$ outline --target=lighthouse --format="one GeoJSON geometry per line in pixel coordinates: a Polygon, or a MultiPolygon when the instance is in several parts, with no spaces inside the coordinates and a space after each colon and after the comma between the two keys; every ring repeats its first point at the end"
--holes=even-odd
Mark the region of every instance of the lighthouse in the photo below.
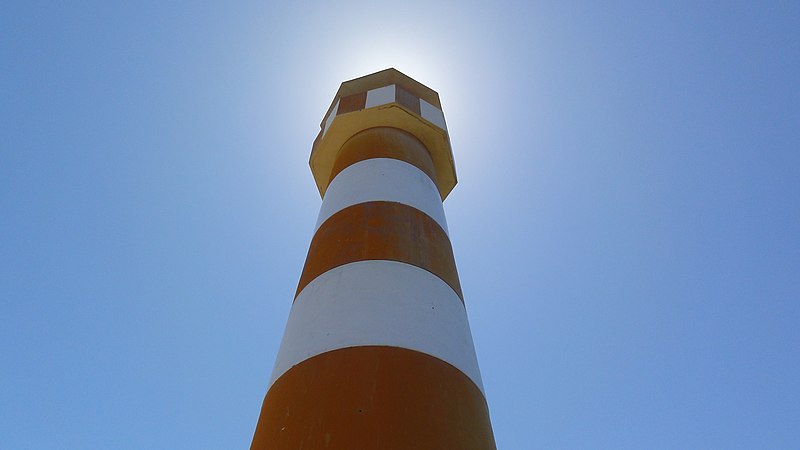
{"type": "Polygon", "coordinates": [[[436,450],[496,449],[488,409],[442,203],[457,182],[450,141],[438,93],[394,69],[389,69],[342,83],[327,112],[311,149],[310,168],[323,201],[253,438],[251,449],[436,450]]]}

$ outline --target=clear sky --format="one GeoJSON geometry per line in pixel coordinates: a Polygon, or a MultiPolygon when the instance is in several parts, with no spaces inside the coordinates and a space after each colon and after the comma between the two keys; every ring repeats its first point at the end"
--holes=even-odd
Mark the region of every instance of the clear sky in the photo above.
{"type": "Polygon", "coordinates": [[[799,448],[800,424],[800,3],[796,1],[732,2],[673,1],[385,2],[65,2],[11,1],[0,6],[0,447],[11,449],[235,449],[248,447],[321,203],[307,164],[313,138],[341,81],[393,66],[440,92],[461,182],[444,203],[499,449],[564,448],[657,449],[799,448]]]}

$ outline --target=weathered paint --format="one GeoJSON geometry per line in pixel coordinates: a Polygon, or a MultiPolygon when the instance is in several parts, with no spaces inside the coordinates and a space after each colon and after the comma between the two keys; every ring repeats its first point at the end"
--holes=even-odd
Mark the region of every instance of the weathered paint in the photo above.
{"type": "Polygon", "coordinates": [[[273,384],[263,403],[260,420],[250,450],[286,450],[309,449],[350,450],[356,449],[416,450],[494,450],[495,446],[487,406],[482,394],[475,384],[459,370],[439,359],[415,351],[394,347],[363,346],[342,349],[318,355],[295,366],[273,384]]]}
{"type": "Polygon", "coordinates": [[[373,260],[352,263],[334,268],[317,277],[302,290],[293,304],[271,378],[272,383],[293,366],[312,356],[340,348],[375,345],[400,347],[418,351],[438,358],[456,367],[466,375],[482,390],[482,383],[465,309],[459,297],[448,284],[429,272],[412,265],[392,261],[373,260]]]}
{"type": "Polygon", "coordinates": [[[363,91],[362,93],[354,94],[340,99],[336,114],[337,115],[343,114],[364,109],[367,93],[363,91]]]}
{"type": "Polygon", "coordinates": [[[439,224],[418,209],[400,203],[388,202],[367,202],[348,207],[334,214],[320,226],[312,240],[298,287],[297,294],[313,279],[330,269],[350,262],[377,259],[405,262],[427,270],[447,282],[459,296],[463,298],[449,238],[439,224]]]}
{"type": "Polygon", "coordinates": [[[358,162],[346,168],[336,176],[328,188],[321,207],[315,231],[326,220],[335,213],[349,206],[370,201],[385,201],[402,203],[415,208],[425,213],[433,219],[447,232],[446,218],[438,191],[432,180],[423,172],[415,166],[399,160],[387,158],[375,158],[358,162]]]}
{"type": "Polygon", "coordinates": [[[401,105],[405,107],[412,112],[420,116],[420,98],[416,96],[411,92],[401,85],[396,85],[395,93],[396,95],[396,102],[401,105]]]}
{"type": "Polygon", "coordinates": [[[428,175],[433,182],[437,179],[434,164],[429,153],[423,143],[411,134],[394,128],[384,127],[378,127],[365,130],[356,134],[346,141],[338,152],[337,157],[331,168],[331,181],[343,170],[351,165],[364,160],[375,158],[388,158],[397,159],[413,165],[428,175]]]}

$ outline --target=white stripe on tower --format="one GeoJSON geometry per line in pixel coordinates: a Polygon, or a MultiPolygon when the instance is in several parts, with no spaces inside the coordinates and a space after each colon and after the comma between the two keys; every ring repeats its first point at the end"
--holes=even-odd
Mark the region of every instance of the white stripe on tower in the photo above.
{"type": "Polygon", "coordinates": [[[352,448],[495,449],[489,415],[441,201],[455,185],[455,174],[444,119],[436,93],[392,69],[342,84],[314,145],[310,162],[323,202],[252,443],[251,449],[352,448]]]}
{"type": "Polygon", "coordinates": [[[294,302],[278,355],[270,384],[295,365],[313,356],[336,349],[369,345],[394,346],[422,352],[447,362],[467,375],[479,389],[483,389],[465,309],[458,296],[444,281],[427,271],[409,264],[382,260],[370,260],[346,264],[330,270],[317,277],[302,290],[294,302]]]}
{"type": "Polygon", "coordinates": [[[429,176],[412,164],[392,158],[373,158],[350,165],[335,177],[326,191],[315,228],[315,232],[323,222],[337,212],[349,206],[370,201],[388,201],[402,203],[417,208],[432,218],[448,233],[447,224],[438,189],[429,176]]]}

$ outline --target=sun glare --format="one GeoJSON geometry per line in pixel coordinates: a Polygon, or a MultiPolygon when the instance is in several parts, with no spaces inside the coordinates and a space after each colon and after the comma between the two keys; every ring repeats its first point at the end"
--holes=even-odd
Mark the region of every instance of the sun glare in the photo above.
{"type": "Polygon", "coordinates": [[[347,80],[392,67],[419,81],[435,90],[444,86],[446,82],[444,78],[441,63],[419,43],[405,39],[401,40],[384,38],[360,40],[355,47],[348,51],[349,57],[340,59],[340,67],[335,68],[337,72],[342,73],[347,80]]]}
{"type": "MultiPolygon", "coordinates": [[[[454,22],[450,28],[443,29],[440,23],[427,23],[423,20],[413,27],[407,26],[394,29],[368,25],[360,29],[350,29],[345,33],[339,33],[329,39],[320,53],[325,55],[325,69],[336,82],[342,82],[392,67],[438,92],[452,142],[461,144],[480,140],[475,133],[479,134],[487,128],[485,111],[474,109],[475,97],[474,86],[480,83],[485,88],[492,85],[490,79],[496,64],[485,59],[496,54],[496,49],[487,52],[487,43],[477,39],[471,27],[454,22]]],[[[454,152],[456,159],[465,162],[478,156],[467,154],[473,146],[461,146],[454,152]]],[[[413,22],[414,18],[406,18],[399,23],[413,22]]],[[[373,23],[368,20],[361,20],[362,23],[373,23]]],[[[354,18],[348,18],[354,22],[360,22],[354,18]]]]}

